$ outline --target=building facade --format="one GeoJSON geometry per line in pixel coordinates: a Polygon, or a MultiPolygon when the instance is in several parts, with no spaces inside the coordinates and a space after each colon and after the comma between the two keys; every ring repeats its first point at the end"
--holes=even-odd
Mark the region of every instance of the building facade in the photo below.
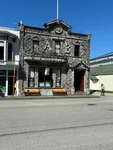
{"type": "Polygon", "coordinates": [[[20,32],[19,30],[8,28],[0,27],[0,96],[6,96],[16,94],[14,95],[19,95],[18,84],[19,86],[18,77],[19,59],[19,47],[20,41],[19,43],[20,32]],[[14,92],[14,83],[16,88],[14,92]]]}
{"type": "Polygon", "coordinates": [[[41,28],[29,26],[19,23],[20,33],[20,67],[19,72],[19,91],[20,95],[23,95],[23,92],[25,88],[39,88],[41,92],[41,95],[52,95],[52,88],[65,88],[68,90],[68,94],[73,94],[79,91],[86,92],[84,93],[89,93],[89,73],[90,67],[89,69],[90,55],[90,34],[83,34],[75,33],[71,32],[71,26],[61,20],[55,20],[51,22],[49,22],[44,24],[44,28],[41,28]]]}
{"type": "Polygon", "coordinates": [[[101,90],[101,84],[103,83],[105,87],[105,90],[109,92],[113,92],[113,85],[111,84],[113,80],[113,52],[109,53],[108,54],[97,57],[90,60],[90,64],[91,68],[90,73],[90,89],[93,90],[99,90],[97,91],[101,90]]]}

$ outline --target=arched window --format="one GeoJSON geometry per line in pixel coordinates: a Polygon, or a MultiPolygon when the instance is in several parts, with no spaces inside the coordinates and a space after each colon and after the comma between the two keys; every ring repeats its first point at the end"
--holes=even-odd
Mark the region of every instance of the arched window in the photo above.
{"type": "Polygon", "coordinates": [[[39,51],[39,41],[37,40],[33,40],[33,51],[39,51]]]}
{"type": "Polygon", "coordinates": [[[36,51],[38,52],[39,50],[39,41],[40,39],[36,36],[37,37],[33,37],[33,51],[37,52],[36,51]]]}

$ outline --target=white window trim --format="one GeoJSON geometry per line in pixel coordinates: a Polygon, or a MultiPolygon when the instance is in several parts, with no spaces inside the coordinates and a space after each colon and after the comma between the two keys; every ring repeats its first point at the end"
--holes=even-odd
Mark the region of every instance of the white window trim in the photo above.
{"type": "Polygon", "coordinates": [[[0,61],[0,64],[4,64],[5,63],[6,53],[5,54],[6,50],[6,47],[5,42],[7,41],[3,40],[0,40],[1,44],[0,42],[0,46],[3,46],[4,48],[4,59],[0,61]]]}
{"type": "Polygon", "coordinates": [[[1,41],[0,39],[0,46],[4,46],[4,41],[1,41]]]}
{"type": "Polygon", "coordinates": [[[4,42],[2,43],[4,44],[0,43],[0,45],[4,47],[4,57],[3,61],[0,61],[0,64],[6,64],[7,61],[12,62],[13,60],[14,62],[14,50],[13,52],[14,48],[14,42],[12,41],[4,40],[0,40],[0,42],[4,42]],[[8,59],[8,43],[12,43],[12,60],[10,61],[8,59]]]}

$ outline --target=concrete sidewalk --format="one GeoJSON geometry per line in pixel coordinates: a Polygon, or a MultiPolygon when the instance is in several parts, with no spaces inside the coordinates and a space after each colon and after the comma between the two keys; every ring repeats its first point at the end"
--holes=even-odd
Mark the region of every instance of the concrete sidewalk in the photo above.
{"type": "Polygon", "coordinates": [[[70,99],[83,98],[98,98],[101,96],[97,95],[68,95],[64,96],[16,96],[12,97],[14,96],[4,97],[0,97],[0,100],[27,100],[38,99],[36,100],[45,99],[68,99],[72,98],[70,99]]]}
{"type": "Polygon", "coordinates": [[[104,96],[97,98],[92,98],[94,97],[90,98],[64,98],[60,99],[55,97],[55,99],[48,99],[50,98],[46,99],[47,98],[39,99],[40,98],[36,99],[22,99],[14,100],[16,99],[8,100],[0,100],[0,108],[22,108],[39,107],[45,107],[49,106],[47,107],[56,106],[54,107],[61,106],[69,106],[82,105],[86,106],[84,105],[94,106],[98,104],[104,104],[108,105],[109,103],[113,104],[113,98],[109,96],[104,96]]]}
{"type": "MultiPolygon", "coordinates": [[[[94,96],[100,96],[102,94],[99,92],[95,92],[91,95],[94,96]]],[[[113,96],[113,93],[106,93],[105,91],[105,96],[113,96]]]]}

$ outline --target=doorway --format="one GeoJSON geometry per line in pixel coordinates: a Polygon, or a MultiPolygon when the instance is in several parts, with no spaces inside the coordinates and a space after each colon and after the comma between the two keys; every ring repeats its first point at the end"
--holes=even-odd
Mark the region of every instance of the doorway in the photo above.
{"type": "Polygon", "coordinates": [[[80,70],[78,69],[74,71],[74,82],[75,92],[82,91],[83,93],[84,89],[84,80],[85,70],[80,70]]]}
{"type": "Polygon", "coordinates": [[[15,80],[13,76],[14,71],[12,70],[8,70],[8,95],[13,95],[13,79],[16,83],[16,70],[15,73],[15,80]]]}
{"type": "Polygon", "coordinates": [[[8,95],[12,95],[13,93],[13,77],[10,77],[9,75],[8,80],[8,95]]]}

